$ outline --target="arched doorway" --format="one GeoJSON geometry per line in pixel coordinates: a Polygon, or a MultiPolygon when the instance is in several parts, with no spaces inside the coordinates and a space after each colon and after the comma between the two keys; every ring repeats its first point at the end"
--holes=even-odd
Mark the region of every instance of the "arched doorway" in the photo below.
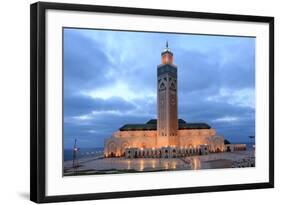
{"type": "Polygon", "coordinates": [[[231,152],[230,146],[227,146],[227,152],[231,152]]]}
{"type": "Polygon", "coordinates": [[[125,152],[126,148],[129,148],[129,143],[126,141],[122,143],[121,146],[121,156],[124,157],[125,156],[125,152]]]}
{"type": "Polygon", "coordinates": [[[172,151],[173,154],[172,155],[173,158],[176,158],[176,150],[174,148],[172,151]]]}
{"type": "Polygon", "coordinates": [[[166,148],[165,150],[165,158],[168,158],[169,156],[168,150],[166,148]]]}
{"type": "Polygon", "coordinates": [[[108,152],[110,157],[115,157],[117,153],[117,147],[115,143],[114,142],[110,142],[107,147],[108,152]]]}

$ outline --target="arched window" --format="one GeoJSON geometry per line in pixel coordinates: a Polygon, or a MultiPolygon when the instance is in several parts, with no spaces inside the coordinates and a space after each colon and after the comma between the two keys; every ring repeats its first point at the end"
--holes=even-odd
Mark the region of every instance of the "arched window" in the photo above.
{"type": "Polygon", "coordinates": [[[165,89],[165,84],[162,82],[160,85],[160,89],[165,89]]]}
{"type": "Polygon", "coordinates": [[[174,83],[172,82],[170,87],[173,89],[176,89],[176,87],[174,83]]]}

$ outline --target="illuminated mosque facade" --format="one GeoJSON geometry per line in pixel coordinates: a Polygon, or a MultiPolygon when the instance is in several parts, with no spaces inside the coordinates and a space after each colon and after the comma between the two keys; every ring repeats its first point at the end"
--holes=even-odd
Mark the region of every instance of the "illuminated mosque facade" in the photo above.
{"type": "MultiPolygon", "coordinates": [[[[226,151],[226,146],[224,143],[224,136],[216,136],[216,130],[206,123],[188,123],[182,119],[178,119],[178,90],[177,67],[174,63],[173,58],[173,54],[168,46],[168,41],[166,47],[161,54],[161,64],[157,66],[157,119],[152,119],[144,124],[126,124],[113,133],[111,137],[105,140],[104,151],[104,157],[116,157],[139,158],[145,157],[162,158],[183,157],[193,155],[205,155],[211,152],[221,152],[226,151]]],[[[235,145],[235,147],[232,146],[231,149],[243,150],[245,147],[242,145],[235,145]]]]}

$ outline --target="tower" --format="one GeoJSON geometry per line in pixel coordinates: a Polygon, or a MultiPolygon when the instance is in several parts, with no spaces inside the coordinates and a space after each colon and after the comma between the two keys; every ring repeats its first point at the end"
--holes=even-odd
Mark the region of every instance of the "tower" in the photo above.
{"type": "Polygon", "coordinates": [[[168,42],[166,42],[166,47],[161,54],[161,64],[157,66],[157,111],[158,115],[157,124],[157,147],[172,146],[178,146],[179,142],[177,134],[178,126],[178,109],[177,100],[178,102],[177,95],[177,66],[173,64],[173,54],[168,46],[168,42]]]}

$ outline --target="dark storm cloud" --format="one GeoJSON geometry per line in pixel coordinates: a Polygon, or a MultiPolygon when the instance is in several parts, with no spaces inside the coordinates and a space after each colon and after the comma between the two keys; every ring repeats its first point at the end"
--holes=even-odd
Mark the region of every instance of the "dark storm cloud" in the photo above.
{"type": "Polygon", "coordinates": [[[85,147],[100,147],[103,145],[104,137],[109,135],[106,131],[102,131],[94,132],[93,127],[93,125],[87,124],[78,124],[66,122],[64,124],[64,143],[65,147],[72,147],[75,139],[78,139],[79,147],[81,144],[85,147]]]}
{"type": "Polygon", "coordinates": [[[83,122],[78,123],[74,121],[70,122],[64,122],[64,136],[65,140],[64,143],[66,147],[72,147],[75,139],[78,138],[79,143],[86,147],[102,147],[104,143],[104,139],[111,137],[112,133],[118,130],[122,125],[130,123],[137,123],[141,122],[145,123],[152,117],[148,115],[139,116],[137,115],[125,115],[103,114],[99,116],[94,116],[90,119],[83,122]]]}
{"type": "Polygon", "coordinates": [[[64,87],[66,93],[71,93],[75,92],[79,89],[88,89],[94,86],[96,87],[109,81],[109,80],[104,77],[108,70],[110,66],[110,62],[108,58],[105,54],[102,45],[98,42],[85,36],[80,34],[79,31],[75,31],[71,29],[65,29],[64,32],[64,79],[65,89],[64,87]]]}
{"type": "Polygon", "coordinates": [[[71,96],[66,96],[64,99],[64,109],[65,115],[66,117],[71,116],[77,116],[84,115],[96,110],[100,111],[100,110],[104,111],[111,110],[126,111],[131,110],[135,108],[135,106],[131,103],[122,99],[123,98],[114,97],[107,99],[108,100],[97,98],[92,98],[88,96],[80,95],[75,95],[71,96]]]}
{"type": "MultiPolygon", "coordinates": [[[[195,91],[199,92],[205,89],[209,90],[209,96],[213,92],[217,92],[218,88],[225,87],[233,89],[237,89],[247,87],[253,88],[255,81],[254,65],[255,59],[250,55],[245,63],[234,61],[228,61],[222,64],[221,62],[221,58],[216,52],[215,54],[212,52],[204,53],[196,51],[187,51],[181,50],[178,55],[177,59],[178,69],[178,75],[181,76],[179,82],[180,92],[188,94],[189,93],[195,91]]],[[[246,56],[250,54],[247,53],[253,53],[248,50],[244,50],[241,54],[246,56]]]]}

